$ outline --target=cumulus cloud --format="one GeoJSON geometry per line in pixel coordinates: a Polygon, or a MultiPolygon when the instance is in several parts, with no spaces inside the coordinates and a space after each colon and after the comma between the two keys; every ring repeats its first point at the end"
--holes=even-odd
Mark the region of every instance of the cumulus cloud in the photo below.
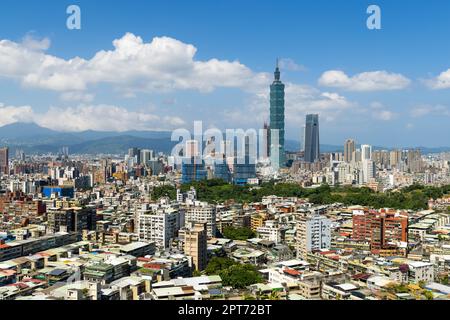
{"type": "Polygon", "coordinates": [[[18,122],[31,122],[33,117],[33,111],[31,106],[8,106],[0,102],[0,126],[2,126],[18,122]]]}
{"type": "Polygon", "coordinates": [[[22,40],[21,45],[25,48],[30,50],[41,51],[49,50],[51,43],[50,39],[46,37],[41,39],[34,37],[30,34],[27,34],[22,40]]]}
{"type": "Polygon", "coordinates": [[[88,130],[107,131],[116,131],[121,132],[131,130],[169,130],[184,125],[184,121],[180,117],[170,115],[162,116],[144,111],[131,111],[122,107],[110,105],[93,105],[81,104],[75,107],[59,108],[61,107],[50,107],[46,112],[35,112],[31,106],[5,106],[0,103],[0,113],[2,116],[0,119],[0,126],[20,122],[33,122],[43,127],[49,128],[54,130],[68,132],[75,132],[88,130]]]}
{"type": "Polygon", "coordinates": [[[370,106],[372,109],[372,114],[373,118],[384,121],[388,121],[392,120],[397,117],[397,114],[387,109],[382,103],[378,102],[372,102],[370,106]]]}
{"type": "Polygon", "coordinates": [[[390,73],[386,71],[381,71],[365,72],[357,74],[351,77],[339,70],[331,70],[323,73],[318,81],[319,85],[329,87],[340,88],[351,91],[370,91],[393,90],[398,90],[406,88],[410,83],[411,81],[403,75],[394,73],[390,73]]]}
{"type": "Polygon", "coordinates": [[[121,38],[113,41],[114,50],[104,50],[97,52],[90,60],[77,57],[67,60],[45,53],[50,43],[44,40],[38,42],[30,38],[22,43],[17,43],[7,40],[0,41],[0,76],[20,79],[23,85],[57,91],[80,91],[98,83],[108,83],[123,88],[145,91],[162,90],[191,89],[206,92],[213,90],[218,87],[229,87],[250,88],[260,85],[262,81],[267,80],[267,75],[253,73],[249,68],[237,61],[230,61],[214,59],[203,61],[194,59],[198,48],[169,37],[155,37],[151,42],[145,43],[142,38],[131,33],[127,33],[121,38]]]}
{"type": "Polygon", "coordinates": [[[430,88],[435,89],[445,89],[450,88],[450,69],[447,70],[442,72],[436,77],[432,79],[426,80],[425,81],[425,82],[430,88]]]}

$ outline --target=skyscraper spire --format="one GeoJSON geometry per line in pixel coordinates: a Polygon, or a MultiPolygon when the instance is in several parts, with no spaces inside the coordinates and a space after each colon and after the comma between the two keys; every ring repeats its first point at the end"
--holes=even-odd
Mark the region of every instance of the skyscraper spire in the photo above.
{"type": "Polygon", "coordinates": [[[276,67],[274,75],[275,75],[275,81],[280,81],[280,75],[279,62],[279,58],[277,58],[276,61],[276,67]]]}

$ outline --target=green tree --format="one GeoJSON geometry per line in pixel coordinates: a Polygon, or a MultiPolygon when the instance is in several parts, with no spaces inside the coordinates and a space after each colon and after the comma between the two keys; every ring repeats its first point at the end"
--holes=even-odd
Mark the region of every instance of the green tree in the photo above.
{"type": "Polygon", "coordinates": [[[227,269],[233,265],[237,264],[235,261],[229,258],[225,257],[212,257],[209,261],[207,266],[204,272],[208,275],[216,275],[223,270],[227,269]]]}
{"type": "Polygon", "coordinates": [[[237,289],[242,289],[252,284],[259,283],[263,281],[262,277],[253,265],[245,264],[246,265],[241,264],[231,265],[230,267],[219,272],[222,279],[223,285],[227,286],[231,286],[237,289]]]}
{"type": "Polygon", "coordinates": [[[225,227],[223,231],[223,236],[228,239],[237,240],[246,240],[255,237],[255,233],[252,229],[245,227],[241,227],[237,228],[233,227],[225,227]]]}

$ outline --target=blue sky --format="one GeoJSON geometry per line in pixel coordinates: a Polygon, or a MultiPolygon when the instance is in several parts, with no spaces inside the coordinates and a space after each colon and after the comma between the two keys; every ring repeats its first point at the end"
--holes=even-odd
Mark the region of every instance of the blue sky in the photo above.
{"type": "Polygon", "coordinates": [[[450,27],[450,2],[444,0],[424,1],[365,1],[361,0],[311,1],[230,0],[222,1],[113,1],[99,0],[77,1],[17,1],[3,0],[0,4],[0,125],[21,121],[33,121],[50,128],[69,131],[91,129],[101,130],[158,129],[190,128],[194,120],[203,120],[204,127],[216,126],[220,128],[259,128],[268,117],[268,92],[276,57],[281,58],[282,80],[287,84],[286,101],[286,137],[299,140],[306,112],[320,113],[321,122],[321,142],[340,145],[346,138],[351,137],[362,143],[389,146],[450,146],[450,45],[448,38],[450,27]],[[366,9],[371,3],[381,7],[382,30],[369,30],[366,26],[366,9]],[[71,4],[80,5],[82,30],[66,29],[66,7],[71,4]]]}

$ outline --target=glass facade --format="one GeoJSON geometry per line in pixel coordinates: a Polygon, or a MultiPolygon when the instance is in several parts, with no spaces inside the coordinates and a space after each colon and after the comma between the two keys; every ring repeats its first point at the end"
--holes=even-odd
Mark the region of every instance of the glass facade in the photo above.
{"type": "Polygon", "coordinates": [[[272,133],[271,138],[270,156],[272,165],[273,167],[277,168],[285,166],[286,161],[285,156],[285,117],[284,113],[285,109],[285,85],[280,80],[280,71],[277,63],[277,66],[274,74],[275,78],[274,81],[270,87],[270,130],[278,130],[278,137],[272,133]]]}

